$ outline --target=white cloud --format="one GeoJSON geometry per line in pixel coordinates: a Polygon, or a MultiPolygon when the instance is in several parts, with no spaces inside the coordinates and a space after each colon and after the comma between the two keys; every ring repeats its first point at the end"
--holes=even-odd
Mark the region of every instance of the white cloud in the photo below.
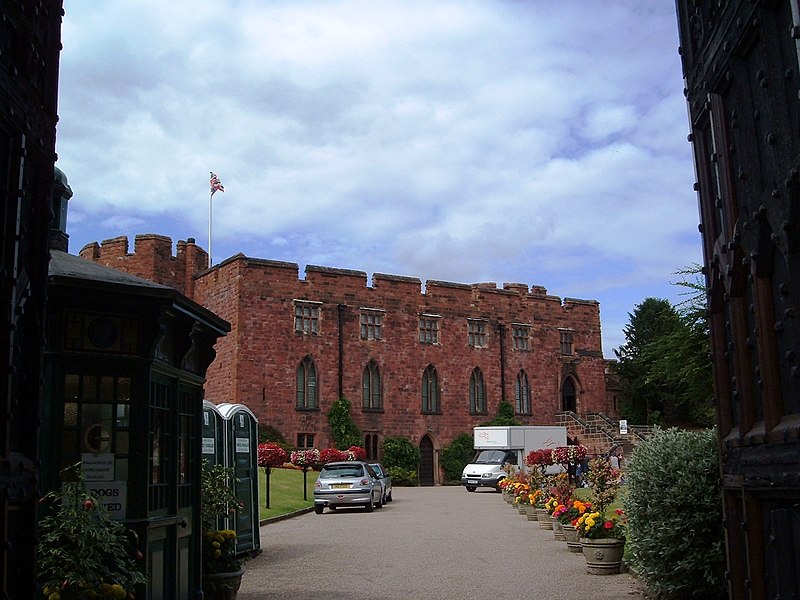
{"type": "Polygon", "coordinates": [[[519,281],[544,285],[555,295],[597,298],[604,309],[604,335],[611,339],[633,304],[662,289],[671,272],[700,258],[696,210],[673,5],[667,3],[607,2],[421,1],[311,0],[264,2],[252,0],[118,0],[110,4],[67,1],[64,21],[58,140],[59,162],[74,190],[69,223],[73,250],[104,237],[154,232],[207,244],[208,170],[218,172],[227,191],[214,197],[214,255],[220,259],[238,252],[259,257],[457,281],[519,281]]]}

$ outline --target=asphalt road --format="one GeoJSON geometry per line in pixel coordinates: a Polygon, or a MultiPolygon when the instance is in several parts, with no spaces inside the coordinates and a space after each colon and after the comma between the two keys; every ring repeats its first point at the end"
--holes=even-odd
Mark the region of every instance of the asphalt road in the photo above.
{"type": "Polygon", "coordinates": [[[421,488],[394,488],[394,502],[367,514],[363,509],[342,509],[317,515],[312,512],[261,527],[262,554],[247,562],[238,600],[276,599],[287,600],[473,600],[477,599],[608,600],[645,598],[637,581],[628,574],[601,576],[587,574],[583,555],[569,552],[564,541],[554,541],[552,531],[539,528],[538,523],[516,513],[499,495],[488,489],[470,493],[461,487],[429,487],[421,488]]]}

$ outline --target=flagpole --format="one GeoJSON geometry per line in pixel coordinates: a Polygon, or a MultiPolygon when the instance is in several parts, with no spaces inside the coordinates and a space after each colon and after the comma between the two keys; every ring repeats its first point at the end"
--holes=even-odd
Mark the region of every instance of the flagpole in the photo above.
{"type": "Polygon", "coordinates": [[[212,206],[213,190],[211,190],[209,197],[209,209],[208,242],[209,266],[210,268],[213,264],[212,259],[212,206]]]}

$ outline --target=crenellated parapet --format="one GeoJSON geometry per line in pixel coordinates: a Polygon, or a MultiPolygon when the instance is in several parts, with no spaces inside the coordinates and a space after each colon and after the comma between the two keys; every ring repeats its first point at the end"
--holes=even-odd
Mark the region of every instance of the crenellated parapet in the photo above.
{"type": "Polygon", "coordinates": [[[126,235],[104,240],[100,244],[93,242],[83,247],[79,253],[82,258],[177,289],[190,298],[194,296],[194,280],[197,275],[208,268],[208,253],[198,246],[193,238],[178,242],[175,256],[172,252],[173,246],[172,239],[167,236],[155,234],[140,234],[135,236],[134,251],[129,253],[129,242],[126,235]]]}

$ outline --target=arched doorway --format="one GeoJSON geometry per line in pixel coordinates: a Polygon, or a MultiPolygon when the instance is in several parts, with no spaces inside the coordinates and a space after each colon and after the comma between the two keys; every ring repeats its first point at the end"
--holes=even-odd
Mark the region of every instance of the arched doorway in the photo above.
{"type": "Polygon", "coordinates": [[[562,387],[562,411],[568,411],[577,412],[576,389],[575,383],[572,377],[567,377],[564,381],[562,387]]]}
{"type": "Polygon", "coordinates": [[[421,453],[420,467],[419,472],[419,481],[421,486],[432,486],[435,484],[434,477],[434,454],[433,441],[429,435],[425,435],[421,440],[419,445],[421,453]]]}

